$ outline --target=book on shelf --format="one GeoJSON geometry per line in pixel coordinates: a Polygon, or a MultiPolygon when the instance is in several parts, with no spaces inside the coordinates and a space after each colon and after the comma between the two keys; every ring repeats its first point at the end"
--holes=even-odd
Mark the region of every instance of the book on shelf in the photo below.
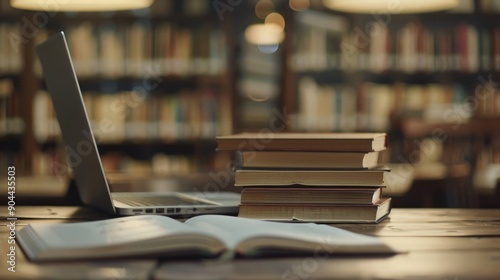
{"type": "Polygon", "coordinates": [[[319,169],[334,168],[353,169],[372,168],[378,166],[379,152],[359,152],[355,153],[347,152],[313,152],[291,151],[240,151],[241,161],[241,168],[290,168],[319,169]]]}
{"type": "Polygon", "coordinates": [[[295,122],[290,123],[296,130],[324,131],[356,131],[357,127],[357,94],[354,88],[346,86],[318,85],[312,77],[303,77],[298,80],[298,113],[295,122]]]}
{"type": "Polygon", "coordinates": [[[426,24],[417,19],[409,19],[395,28],[390,28],[379,21],[371,27],[377,32],[377,36],[370,38],[362,48],[356,46],[352,42],[366,35],[357,30],[338,32],[328,32],[324,29],[302,22],[296,28],[296,35],[299,43],[295,44],[291,61],[291,66],[298,72],[334,70],[353,71],[371,71],[375,73],[384,73],[388,71],[399,71],[404,73],[413,74],[421,72],[440,72],[457,71],[474,74],[478,71],[488,71],[500,69],[495,62],[499,55],[495,48],[495,41],[498,36],[497,29],[462,21],[451,23],[445,27],[426,24]]]}
{"type": "Polygon", "coordinates": [[[387,137],[386,133],[266,133],[242,133],[232,135],[216,137],[217,145],[217,150],[248,150],[252,151],[259,150],[265,151],[269,150],[282,151],[324,151],[347,152],[365,152],[380,151],[386,149],[387,145],[387,137]]]}
{"type": "Polygon", "coordinates": [[[21,24],[19,23],[0,22],[0,38],[4,38],[0,43],[0,75],[9,74],[20,74],[22,70],[23,64],[23,52],[21,46],[17,40],[23,38],[21,32],[21,24]]]}
{"type": "Polygon", "coordinates": [[[239,214],[240,217],[264,220],[277,221],[298,221],[335,223],[376,223],[381,221],[390,213],[390,208],[391,198],[382,198],[377,203],[370,205],[348,205],[326,204],[305,204],[307,205],[282,203],[270,204],[241,204],[239,214]]]}
{"type": "Polygon", "coordinates": [[[238,114],[239,126],[248,129],[257,129],[263,127],[268,126],[269,120],[274,117],[275,107],[278,101],[280,93],[279,82],[281,78],[281,55],[279,50],[273,53],[263,53],[260,46],[247,43],[241,45],[239,64],[238,62],[237,68],[239,72],[236,87],[239,93],[238,102],[239,109],[238,114]]]}
{"type": "Polygon", "coordinates": [[[235,186],[286,186],[298,184],[298,185],[311,186],[363,186],[384,187],[384,174],[390,170],[384,167],[379,168],[359,170],[316,170],[268,169],[240,169],[235,171],[235,186]]]}
{"type": "Polygon", "coordinates": [[[228,257],[236,255],[252,257],[273,254],[312,254],[320,250],[330,253],[355,254],[367,254],[394,253],[395,251],[376,237],[362,235],[326,225],[308,224],[292,224],[267,222],[228,216],[210,215],[200,216],[189,219],[184,223],[165,216],[141,215],[97,221],[62,224],[30,224],[18,232],[18,240],[28,258],[34,261],[91,259],[101,258],[145,256],[180,257],[216,257],[223,254],[228,257]]]}
{"type": "Polygon", "coordinates": [[[302,205],[307,204],[311,205],[316,204],[360,205],[372,205],[378,202],[381,198],[382,188],[378,187],[333,187],[323,188],[294,186],[286,187],[247,187],[242,190],[241,195],[241,204],[275,204],[279,203],[288,204],[298,204],[302,205]]]}
{"type": "MultiPolygon", "coordinates": [[[[22,135],[25,129],[25,122],[22,116],[22,100],[15,93],[15,86],[13,81],[9,78],[4,78],[0,77],[0,137],[11,136],[18,136],[22,135]]],[[[9,152],[8,148],[5,152],[9,152]]]]}
{"type": "MultiPolygon", "coordinates": [[[[149,96],[137,98],[143,93],[131,91],[101,93],[89,92],[83,92],[83,97],[88,116],[93,124],[95,134],[99,135],[98,142],[105,143],[119,143],[123,141],[138,141],[159,140],[163,141],[212,139],[219,133],[227,132],[231,122],[220,112],[226,104],[219,104],[219,100],[211,88],[202,88],[196,91],[187,90],[165,95],[158,92],[149,96]],[[112,133],[102,133],[104,129],[104,122],[112,122],[112,133]]],[[[48,91],[38,91],[34,97],[34,129],[37,140],[41,142],[59,135],[59,130],[48,91]]]]}
{"type": "MultiPolygon", "coordinates": [[[[194,75],[221,75],[225,70],[227,60],[223,48],[225,33],[209,23],[195,26],[183,26],[171,21],[161,21],[152,25],[148,19],[132,17],[128,23],[114,23],[109,21],[95,22],[84,20],[77,24],[71,24],[64,28],[67,35],[69,49],[73,59],[75,69],[80,77],[96,77],[115,78],[124,76],[137,78],[141,78],[145,75],[157,79],[157,77],[171,74],[186,77],[194,75]]],[[[37,40],[41,40],[45,37],[46,29],[40,29],[37,40]]],[[[40,75],[40,69],[37,65],[36,73],[40,75]]],[[[0,60],[0,71],[2,65],[0,60]]]]}
{"type": "MultiPolygon", "coordinates": [[[[313,75],[301,77],[298,81],[298,109],[295,120],[291,124],[294,130],[307,131],[384,131],[390,129],[391,114],[397,114],[411,112],[421,112],[425,117],[426,112],[437,106],[464,106],[467,94],[466,88],[458,83],[450,84],[439,84],[435,82],[433,77],[429,78],[432,83],[421,85],[399,83],[394,85],[374,83],[365,83],[357,85],[323,85],[316,82],[313,75]]],[[[442,119],[442,109],[438,115],[442,119]]],[[[481,101],[494,99],[485,98],[481,101]]],[[[490,102],[493,106],[495,102],[490,102]]]]}

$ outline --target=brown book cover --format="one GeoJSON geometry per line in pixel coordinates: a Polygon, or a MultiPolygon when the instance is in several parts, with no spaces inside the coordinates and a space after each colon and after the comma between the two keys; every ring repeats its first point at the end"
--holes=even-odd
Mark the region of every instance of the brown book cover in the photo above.
{"type": "Polygon", "coordinates": [[[218,150],[239,150],[262,151],[272,150],[279,151],[321,151],[344,152],[363,152],[380,151],[387,148],[387,137],[386,133],[242,133],[233,135],[223,136],[216,137],[218,150]]]}
{"type": "Polygon", "coordinates": [[[362,204],[371,205],[377,203],[381,197],[382,188],[373,187],[356,188],[350,187],[347,188],[339,187],[318,188],[310,187],[305,187],[247,187],[242,190],[241,195],[241,204],[274,204],[278,203],[297,204],[357,204],[362,204]]]}
{"type": "Polygon", "coordinates": [[[383,220],[389,214],[391,198],[382,198],[376,204],[370,205],[317,205],[311,204],[307,205],[293,204],[240,204],[239,217],[251,218],[260,220],[283,221],[335,223],[377,223],[383,220]]]}

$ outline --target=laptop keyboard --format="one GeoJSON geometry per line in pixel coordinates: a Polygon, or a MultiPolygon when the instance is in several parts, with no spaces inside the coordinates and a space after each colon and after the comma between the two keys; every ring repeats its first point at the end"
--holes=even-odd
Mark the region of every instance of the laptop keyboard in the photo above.
{"type": "Polygon", "coordinates": [[[207,203],[195,200],[184,199],[179,197],[167,197],[113,197],[113,200],[135,207],[161,206],[167,206],[188,205],[207,205],[207,203]]]}

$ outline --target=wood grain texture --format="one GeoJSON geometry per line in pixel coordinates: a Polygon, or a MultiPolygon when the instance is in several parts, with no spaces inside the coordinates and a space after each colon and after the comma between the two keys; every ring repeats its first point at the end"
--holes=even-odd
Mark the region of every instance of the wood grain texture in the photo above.
{"type": "MultiPolygon", "coordinates": [[[[7,256],[3,246],[0,256],[0,279],[32,279],[36,278],[53,279],[241,279],[439,279],[445,280],[480,279],[500,279],[500,209],[393,209],[389,218],[379,224],[335,224],[340,227],[354,231],[379,236],[383,241],[402,253],[392,256],[340,256],[335,254],[289,258],[246,259],[226,260],[167,260],[145,259],[113,259],[102,261],[32,263],[25,258],[18,244],[16,252],[16,273],[12,273],[7,270],[7,256]]],[[[65,223],[107,218],[110,217],[86,208],[72,207],[51,207],[35,206],[16,209],[18,218],[16,225],[18,230],[28,223],[65,223]]],[[[0,241],[5,244],[9,233],[6,209],[0,209],[0,241]]]]}

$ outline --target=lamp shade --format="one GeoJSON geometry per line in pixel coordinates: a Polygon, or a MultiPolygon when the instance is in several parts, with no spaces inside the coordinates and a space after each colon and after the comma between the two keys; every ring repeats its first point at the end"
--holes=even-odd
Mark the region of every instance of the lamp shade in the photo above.
{"type": "Polygon", "coordinates": [[[36,0],[10,0],[11,7],[27,10],[48,11],[59,12],[57,11],[66,12],[72,11],[75,12],[88,12],[107,11],[130,10],[146,8],[150,6],[154,0],[72,0],[58,1],[36,0]]]}
{"type": "Polygon", "coordinates": [[[349,0],[323,0],[324,5],[328,8],[344,12],[353,13],[390,13],[394,14],[401,13],[420,13],[438,11],[452,9],[458,5],[458,0],[397,0],[399,1],[391,0],[355,0],[357,1],[349,0]]]}

